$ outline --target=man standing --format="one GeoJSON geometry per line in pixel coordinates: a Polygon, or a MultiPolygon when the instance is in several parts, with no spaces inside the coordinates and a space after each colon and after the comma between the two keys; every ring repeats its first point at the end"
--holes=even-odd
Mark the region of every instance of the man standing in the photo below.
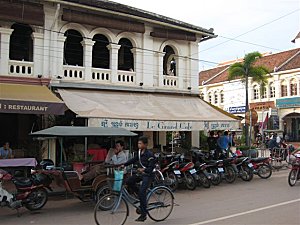
{"type": "Polygon", "coordinates": [[[9,145],[9,142],[5,142],[7,143],[4,143],[3,147],[0,148],[0,159],[6,159],[13,158],[12,150],[9,145]]]}
{"type": "Polygon", "coordinates": [[[125,163],[124,166],[127,166],[136,163],[138,163],[139,168],[138,169],[138,174],[135,174],[128,178],[126,182],[128,186],[133,192],[137,193],[139,197],[140,202],[141,216],[135,220],[139,222],[144,222],[147,218],[147,204],[146,193],[147,189],[150,185],[154,176],[153,171],[155,167],[155,163],[156,161],[154,155],[151,151],[147,149],[148,142],[148,138],[143,136],[139,138],[138,145],[139,150],[137,155],[133,158],[125,163]],[[141,182],[139,181],[143,181],[139,189],[137,188],[136,183],[141,182]]]}
{"type": "Polygon", "coordinates": [[[214,131],[210,131],[209,135],[211,135],[207,138],[207,142],[209,150],[211,155],[215,155],[213,156],[216,157],[218,145],[217,144],[217,138],[213,135],[215,135],[214,131]]]}
{"type": "Polygon", "coordinates": [[[225,131],[223,135],[219,137],[219,139],[217,141],[218,145],[222,152],[223,151],[225,150],[226,152],[226,154],[228,158],[229,142],[228,131],[225,131]]]}

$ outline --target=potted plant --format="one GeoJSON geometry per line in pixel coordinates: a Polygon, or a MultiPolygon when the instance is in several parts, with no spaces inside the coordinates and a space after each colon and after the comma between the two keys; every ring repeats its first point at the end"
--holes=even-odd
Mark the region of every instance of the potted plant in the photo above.
{"type": "MultiPolygon", "coordinates": [[[[83,155],[75,155],[73,161],[72,160],[73,170],[78,172],[79,174],[83,172],[84,171],[86,166],[85,161],[85,159],[83,155]]],[[[87,162],[91,161],[93,157],[93,155],[88,154],[87,157],[87,162]]]]}

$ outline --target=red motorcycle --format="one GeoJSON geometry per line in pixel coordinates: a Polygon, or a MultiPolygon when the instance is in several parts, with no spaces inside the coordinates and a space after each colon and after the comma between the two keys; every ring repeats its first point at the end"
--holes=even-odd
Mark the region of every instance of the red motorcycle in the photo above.
{"type": "Polygon", "coordinates": [[[289,174],[288,178],[288,182],[290,186],[294,186],[297,182],[298,181],[300,180],[300,153],[292,155],[295,156],[290,159],[291,160],[292,168],[289,174]]]}
{"type": "Polygon", "coordinates": [[[45,189],[53,190],[49,187],[52,182],[52,178],[49,175],[41,173],[33,174],[31,178],[20,178],[14,177],[7,172],[0,169],[0,207],[9,207],[13,209],[17,209],[23,206],[32,211],[41,209],[47,202],[48,198],[48,193],[45,189]],[[3,181],[11,181],[13,182],[16,188],[16,193],[14,194],[10,193],[2,187],[3,181]]]}
{"type": "Polygon", "coordinates": [[[194,190],[195,189],[197,185],[197,181],[195,177],[197,176],[197,172],[195,168],[194,167],[194,163],[192,162],[184,162],[182,163],[177,163],[174,169],[174,173],[176,176],[177,180],[179,184],[185,184],[186,188],[190,190],[194,190]]]}
{"type": "Polygon", "coordinates": [[[267,179],[267,178],[271,177],[272,173],[272,166],[270,164],[270,158],[268,157],[261,157],[257,158],[251,158],[249,161],[253,166],[254,171],[252,172],[257,175],[261,178],[263,179],[267,179]]]}

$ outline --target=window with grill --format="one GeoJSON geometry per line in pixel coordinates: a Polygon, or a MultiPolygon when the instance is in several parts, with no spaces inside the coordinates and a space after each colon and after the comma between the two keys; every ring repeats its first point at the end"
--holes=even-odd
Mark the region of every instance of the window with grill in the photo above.
{"type": "Polygon", "coordinates": [[[218,95],[216,91],[214,94],[214,103],[217,104],[218,104],[218,95]]]}
{"type": "Polygon", "coordinates": [[[270,83],[269,87],[270,91],[270,98],[275,98],[275,88],[274,83],[270,83]]]}
{"type": "Polygon", "coordinates": [[[220,94],[220,103],[224,103],[224,95],[223,90],[220,94]]]}
{"type": "Polygon", "coordinates": [[[297,81],[296,80],[292,80],[290,86],[290,95],[292,96],[296,96],[297,94],[297,81]]]}
{"type": "Polygon", "coordinates": [[[254,86],[253,91],[253,99],[259,99],[259,90],[258,86],[254,86]]]}
{"type": "Polygon", "coordinates": [[[281,86],[281,95],[282,97],[286,97],[287,95],[287,85],[283,84],[281,86]]]}

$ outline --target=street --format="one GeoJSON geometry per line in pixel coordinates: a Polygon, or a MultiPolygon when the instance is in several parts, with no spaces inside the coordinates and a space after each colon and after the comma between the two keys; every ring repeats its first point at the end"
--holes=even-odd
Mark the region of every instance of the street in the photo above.
{"type": "MultiPolygon", "coordinates": [[[[196,225],[205,224],[215,225],[220,224],[240,225],[255,224],[263,225],[274,224],[296,225],[300,223],[300,185],[298,184],[294,187],[290,187],[287,182],[287,178],[289,170],[282,170],[284,171],[274,172],[271,178],[267,180],[260,179],[256,175],[251,182],[245,182],[239,179],[233,184],[220,183],[220,186],[213,186],[209,189],[198,188],[194,191],[180,190],[175,193],[175,205],[173,213],[166,221],[158,224],[196,225]]],[[[52,224],[69,225],[95,224],[93,217],[93,209],[94,203],[86,202],[81,202],[75,198],[56,197],[50,196],[47,204],[41,211],[35,212],[30,212],[24,208],[20,209],[21,217],[17,217],[16,212],[6,208],[1,208],[0,214],[1,218],[1,224],[10,225],[24,225],[29,224],[48,225],[52,224]]],[[[126,224],[138,224],[133,221],[137,216],[132,209],[128,218],[126,224]]],[[[157,224],[149,219],[143,224],[157,224]]]]}

